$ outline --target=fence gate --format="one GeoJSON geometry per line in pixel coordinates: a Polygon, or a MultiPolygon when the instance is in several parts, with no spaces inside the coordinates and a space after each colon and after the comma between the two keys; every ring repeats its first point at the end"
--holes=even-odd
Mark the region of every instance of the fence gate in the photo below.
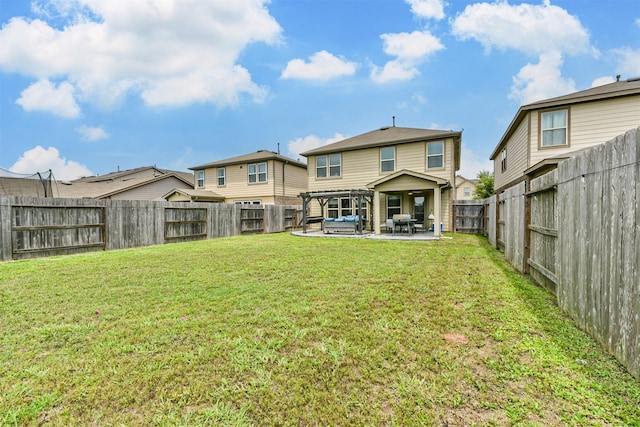
{"type": "Polygon", "coordinates": [[[484,200],[455,200],[453,203],[453,212],[454,232],[460,233],[479,234],[484,234],[484,200]]]}

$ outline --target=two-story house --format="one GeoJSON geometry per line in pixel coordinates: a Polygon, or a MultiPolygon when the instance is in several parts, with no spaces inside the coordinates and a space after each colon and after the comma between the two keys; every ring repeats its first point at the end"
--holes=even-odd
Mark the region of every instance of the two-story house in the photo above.
{"type": "Polygon", "coordinates": [[[615,82],[562,96],[525,105],[520,108],[490,157],[494,164],[494,185],[496,194],[520,182],[530,180],[555,168],[559,162],[569,157],[576,152],[605,142],[633,128],[640,126],[640,77],[615,82]]]}
{"type": "Polygon", "coordinates": [[[477,179],[468,179],[458,174],[455,179],[456,193],[455,200],[471,200],[474,198],[474,194],[478,181],[477,179]]]}
{"type": "Polygon", "coordinates": [[[307,190],[307,165],[298,161],[268,150],[260,150],[256,152],[188,168],[194,171],[194,190],[187,192],[178,192],[168,195],[167,199],[172,201],[187,200],[212,200],[240,204],[258,204],[297,205],[301,204],[300,193],[307,190]]]}
{"type": "MultiPolygon", "coordinates": [[[[395,214],[407,213],[426,227],[435,224],[443,224],[445,230],[450,230],[451,204],[455,194],[455,174],[460,165],[461,131],[408,128],[392,126],[379,129],[301,153],[308,159],[308,190],[310,195],[318,194],[322,195],[321,203],[309,205],[311,216],[333,217],[361,213],[373,226],[378,235],[387,220],[395,214]],[[350,194],[362,194],[361,190],[371,191],[370,203],[365,206],[355,198],[343,195],[350,194]],[[337,197],[331,196],[333,191],[337,197]]],[[[440,227],[435,227],[435,234],[440,235],[440,227]]]]}

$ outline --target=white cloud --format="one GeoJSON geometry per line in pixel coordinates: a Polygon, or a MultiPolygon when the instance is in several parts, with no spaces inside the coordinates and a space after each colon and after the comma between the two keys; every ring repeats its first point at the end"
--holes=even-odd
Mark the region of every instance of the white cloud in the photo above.
{"type": "Polygon", "coordinates": [[[419,17],[430,19],[435,19],[440,20],[444,18],[444,4],[442,0],[404,0],[411,6],[411,10],[413,14],[419,17]]]}
{"type": "Polygon", "coordinates": [[[335,56],[328,52],[323,50],[312,55],[308,63],[301,59],[290,60],[280,76],[285,79],[291,78],[296,79],[321,80],[326,81],[332,78],[354,74],[357,68],[357,64],[335,56]]]}
{"type": "Polygon", "coordinates": [[[219,1],[213,0],[117,1],[84,0],[66,0],[51,2],[39,2],[33,10],[42,12],[42,19],[13,18],[0,29],[0,70],[33,76],[38,79],[63,77],[74,87],[77,100],[105,105],[113,104],[131,92],[140,94],[149,106],[171,106],[199,102],[205,102],[223,106],[236,104],[242,95],[247,95],[257,101],[264,99],[265,90],[252,81],[249,71],[236,62],[240,53],[251,43],[277,43],[280,39],[281,28],[265,7],[268,0],[219,1]]]}
{"type": "MultiPolygon", "coordinates": [[[[339,133],[336,133],[333,137],[325,138],[321,138],[315,135],[309,135],[301,138],[297,138],[287,143],[288,153],[292,158],[300,158],[300,153],[332,143],[346,139],[346,137],[339,133]]],[[[300,160],[304,161],[304,157],[300,160]]]]}
{"type": "Polygon", "coordinates": [[[108,134],[103,128],[99,127],[91,127],[84,125],[76,129],[76,130],[81,136],[83,140],[90,141],[94,141],[108,138],[108,134]]]}
{"type": "Polygon", "coordinates": [[[493,162],[488,159],[488,155],[484,158],[480,158],[475,152],[463,146],[461,152],[461,163],[460,170],[456,173],[468,179],[475,179],[480,171],[486,171],[493,172],[493,162]]]}
{"type": "Polygon", "coordinates": [[[597,78],[592,82],[591,87],[596,87],[615,82],[615,79],[609,76],[605,76],[597,78]]]}
{"type": "Polygon", "coordinates": [[[553,54],[544,54],[540,56],[540,62],[537,64],[528,64],[522,68],[518,74],[514,77],[509,98],[514,99],[519,101],[521,105],[577,91],[573,79],[565,79],[561,77],[560,68],[563,61],[561,55],[557,53],[553,54]]]}
{"type": "Polygon", "coordinates": [[[541,5],[523,4],[511,5],[504,1],[492,3],[478,3],[467,6],[464,11],[455,18],[452,24],[452,33],[462,40],[474,39],[483,45],[487,53],[494,48],[505,50],[514,50],[540,58],[538,64],[526,64],[514,78],[509,98],[518,100],[523,104],[576,91],[574,81],[562,77],[561,70],[564,55],[590,54],[597,57],[599,53],[590,43],[588,31],[583,27],[578,18],[569,14],[566,10],[550,4],[549,0],[545,0],[541,5]]]}
{"type": "Polygon", "coordinates": [[[382,84],[390,81],[409,80],[420,74],[417,66],[425,60],[430,55],[444,48],[440,40],[429,32],[430,31],[415,31],[411,33],[394,33],[382,34],[381,37],[384,43],[384,52],[391,56],[396,56],[396,59],[389,61],[381,68],[374,65],[371,66],[371,78],[377,83],[382,84]]]}
{"type": "Polygon", "coordinates": [[[75,118],[80,116],[80,109],[74,98],[74,89],[72,85],[67,82],[60,82],[57,87],[47,79],[43,78],[34,83],[21,92],[21,97],[15,101],[26,111],[36,111],[47,112],[65,118],[75,118]]]}
{"type": "Polygon", "coordinates": [[[500,49],[511,49],[536,56],[551,51],[555,51],[571,54],[583,54],[588,53],[596,55],[597,51],[590,45],[588,32],[581,24],[578,18],[569,14],[566,10],[551,4],[546,0],[540,5],[534,5],[525,3],[518,5],[511,5],[504,1],[492,3],[478,3],[467,6],[462,13],[455,18],[452,25],[453,34],[463,40],[474,39],[481,43],[488,52],[494,47],[500,49]]]}
{"type": "Polygon", "coordinates": [[[94,174],[85,166],[73,161],[60,157],[60,153],[55,147],[51,147],[44,149],[41,145],[36,147],[23,153],[23,154],[9,170],[16,173],[32,174],[32,173],[52,170],[54,177],[58,180],[72,180],[84,176],[90,176],[94,174]]]}
{"type": "Polygon", "coordinates": [[[640,76],[640,50],[634,50],[627,48],[615,49],[613,53],[617,54],[620,59],[619,66],[619,71],[628,78],[636,77],[640,76]]]}

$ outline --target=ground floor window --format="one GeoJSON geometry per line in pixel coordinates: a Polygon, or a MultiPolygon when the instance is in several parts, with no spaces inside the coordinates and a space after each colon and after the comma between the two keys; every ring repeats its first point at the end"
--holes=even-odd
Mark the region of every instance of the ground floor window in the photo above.
{"type": "MultiPolygon", "coordinates": [[[[358,210],[357,201],[351,198],[334,198],[328,200],[327,207],[327,218],[336,218],[343,216],[358,215],[358,210]]],[[[362,200],[361,213],[363,218],[367,218],[367,210],[368,206],[366,200],[362,200]]]]}
{"type": "Polygon", "coordinates": [[[401,214],[401,195],[387,195],[387,218],[390,219],[392,218],[394,214],[401,214]]]}
{"type": "Polygon", "coordinates": [[[234,203],[237,205],[260,205],[262,204],[261,200],[245,200],[243,201],[235,201],[234,203]]]}

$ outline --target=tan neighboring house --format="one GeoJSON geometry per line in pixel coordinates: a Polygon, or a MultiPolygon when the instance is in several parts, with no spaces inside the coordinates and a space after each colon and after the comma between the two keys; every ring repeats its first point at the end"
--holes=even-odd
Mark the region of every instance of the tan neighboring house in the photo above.
{"type": "Polygon", "coordinates": [[[224,203],[251,204],[301,205],[299,194],[307,190],[307,165],[298,161],[268,150],[259,151],[190,168],[195,173],[195,185],[191,192],[176,192],[165,195],[165,199],[173,201],[184,200],[199,201],[188,198],[216,194],[224,203]]]}
{"type": "Polygon", "coordinates": [[[478,180],[476,179],[468,179],[462,176],[458,175],[455,177],[456,189],[456,200],[472,200],[474,197],[475,190],[478,180]]]}
{"type": "MultiPolygon", "coordinates": [[[[349,195],[360,194],[363,189],[371,192],[371,203],[360,207],[360,211],[377,233],[394,214],[409,214],[426,228],[433,224],[443,223],[445,230],[450,230],[451,205],[454,195],[455,172],[460,168],[460,150],[462,133],[457,131],[408,128],[392,126],[379,129],[311,150],[301,154],[308,159],[308,188],[310,197],[318,196],[319,203],[310,203],[310,216],[334,217],[358,214],[358,199],[349,195]],[[428,218],[430,213],[435,214],[432,222],[428,218]]],[[[435,228],[436,235],[440,235],[439,226],[435,228]]]]}
{"type": "Polygon", "coordinates": [[[190,173],[160,169],[152,166],[114,172],[103,175],[85,177],[70,181],[52,181],[46,183],[48,189],[45,194],[42,190],[43,185],[39,180],[18,178],[0,178],[0,195],[27,195],[41,197],[68,198],[114,199],[121,200],[163,200],[162,196],[171,189],[176,188],[188,189],[193,187],[193,175],[190,173]]]}
{"type": "Polygon", "coordinates": [[[633,128],[640,126],[640,78],[624,80],[561,96],[525,105],[520,108],[490,157],[494,164],[494,186],[496,194],[522,181],[527,181],[543,174],[555,168],[559,162],[569,157],[576,152],[601,144],[633,128]]]}

